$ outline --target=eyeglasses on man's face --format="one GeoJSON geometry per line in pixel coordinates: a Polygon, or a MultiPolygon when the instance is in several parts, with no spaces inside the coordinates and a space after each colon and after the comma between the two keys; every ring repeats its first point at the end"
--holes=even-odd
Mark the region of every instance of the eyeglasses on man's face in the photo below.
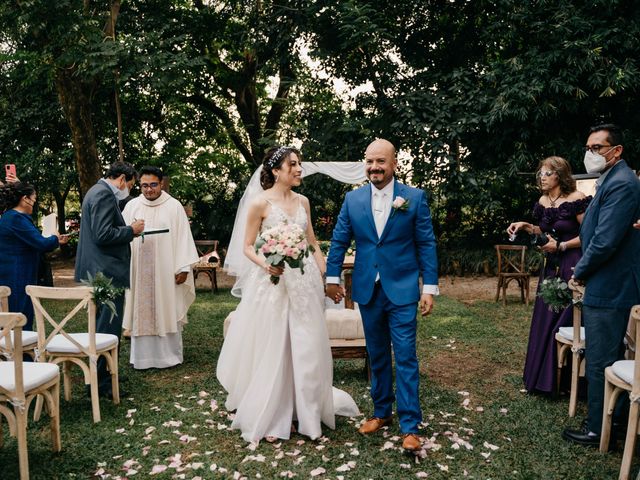
{"type": "Polygon", "coordinates": [[[613,146],[611,145],[602,145],[596,144],[590,146],[588,145],[584,147],[585,151],[591,151],[592,153],[599,154],[600,152],[603,148],[610,148],[613,146]]]}
{"type": "Polygon", "coordinates": [[[157,182],[153,182],[151,183],[144,183],[140,185],[141,189],[154,189],[158,187],[161,184],[157,182]]]}
{"type": "Polygon", "coordinates": [[[556,173],[555,171],[549,170],[541,170],[535,175],[539,178],[546,177],[550,177],[556,173]]]}

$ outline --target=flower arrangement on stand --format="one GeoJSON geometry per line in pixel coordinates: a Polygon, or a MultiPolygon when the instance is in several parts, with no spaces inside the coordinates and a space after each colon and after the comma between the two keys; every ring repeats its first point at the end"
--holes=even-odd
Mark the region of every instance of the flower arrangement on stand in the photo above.
{"type": "Polygon", "coordinates": [[[87,275],[88,279],[80,281],[93,289],[93,299],[96,307],[105,306],[111,311],[110,322],[116,314],[116,308],[114,300],[124,292],[124,288],[114,286],[111,278],[105,276],[102,272],[98,272],[94,277],[89,272],[87,275]]]}

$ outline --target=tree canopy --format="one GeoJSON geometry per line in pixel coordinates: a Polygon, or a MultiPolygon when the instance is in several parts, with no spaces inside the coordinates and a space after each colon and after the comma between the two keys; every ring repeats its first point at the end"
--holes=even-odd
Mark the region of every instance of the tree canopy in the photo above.
{"type": "MultiPolygon", "coordinates": [[[[286,1],[150,0],[97,2],[89,0],[10,0],[0,5],[0,153],[7,163],[17,163],[20,172],[63,206],[70,188],[82,194],[96,181],[104,167],[121,156],[136,165],[151,164],[163,167],[172,178],[172,194],[195,206],[194,226],[202,236],[228,239],[238,196],[269,145],[292,142],[301,146],[306,160],[361,160],[365,146],[376,137],[389,138],[410,161],[400,176],[429,191],[440,245],[445,248],[494,243],[508,222],[526,215],[537,195],[533,173],[540,159],[553,154],[568,158],[576,173],[582,173],[582,146],[589,126],[602,121],[618,122],[626,132],[625,157],[638,167],[640,13],[631,0],[563,1],[468,0],[326,1],[296,0],[286,1]]],[[[310,179],[302,191],[311,197],[318,228],[328,235],[345,187],[320,179],[310,179]]]]}

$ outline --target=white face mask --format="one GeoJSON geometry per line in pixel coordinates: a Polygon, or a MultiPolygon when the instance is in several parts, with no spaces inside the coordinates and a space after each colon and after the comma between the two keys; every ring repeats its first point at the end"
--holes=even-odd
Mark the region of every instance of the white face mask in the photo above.
{"type": "Polygon", "coordinates": [[[601,173],[607,166],[608,162],[604,156],[593,152],[590,150],[586,150],[584,158],[584,165],[587,173],[601,173]]]}
{"type": "Polygon", "coordinates": [[[125,200],[129,195],[130,191],[127,185],[123,190],[117,190],[116,195],[117,200],[125,200]]]}

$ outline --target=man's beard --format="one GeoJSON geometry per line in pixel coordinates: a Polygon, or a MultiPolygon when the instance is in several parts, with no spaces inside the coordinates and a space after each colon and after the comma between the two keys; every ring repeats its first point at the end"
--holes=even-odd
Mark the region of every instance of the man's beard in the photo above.
{"type": "Polygon", "coordinates": [[[383,183],[384,181],[384,172],[376,171],[370,171],[369,173],[368,171],[368,176],[371,183],[376,184],[383,183]],[[377,179],[373,180],[372,175],[381,175],[377,179]]]}

